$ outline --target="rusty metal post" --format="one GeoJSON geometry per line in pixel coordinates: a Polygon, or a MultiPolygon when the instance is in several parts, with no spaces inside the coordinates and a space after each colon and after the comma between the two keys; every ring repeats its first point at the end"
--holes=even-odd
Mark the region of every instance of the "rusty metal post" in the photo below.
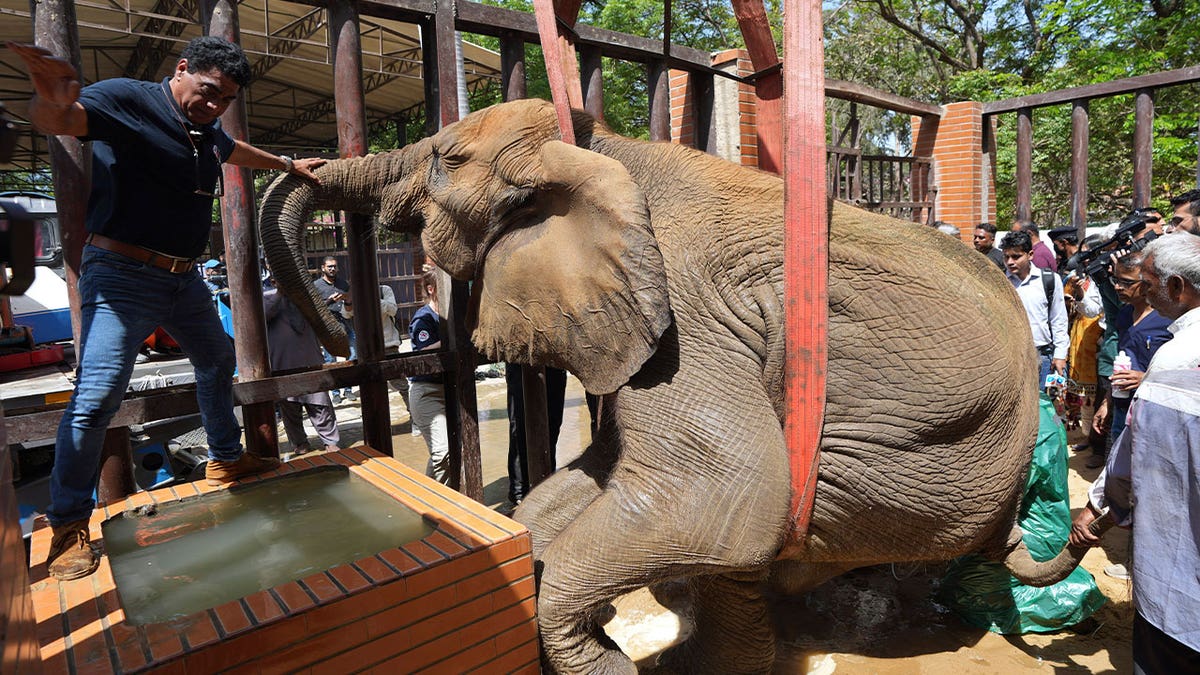
{"type": "Polygon", "coordinates": [[[526,98],[527,92],[525,53],[525,44],[523,39],[517,36],[509,34],[501,37],[501,55],[502,101],[511,101],[526,98]]]}
{"type": "Polygon", "coordinates": [[[422,80],[424,88],[425,118],[425,136],[432,136],[441,128],[441,120],[439,70],[438,66],[439,60],[436,22],[432,19],[426,19],[419,23],[421,39],[422,63],[422,80]]]}
{"type": "MultiPolygon", "coordinates": [[[[455,355],[455,370],[444,377],[449,442],[451,485],[467,496],[478,501],[483,500],[482,461],[480,452],[476,392],[474,374],[476,356],[466,328],[469,293],[466,282],[452,280],[448,295],[448,303],[438,305],[447,319],[446,343],[455,355]]],[[[455,45],[458,38],[455,32],[453,3],[439,2],[436,8],[432,33],[435,39],[434,49],[426,51],[426,56],[432,56],[434,62],[425,66],[426,79],[436,72],[437,88],[437,101],[426,99],[426,110],[439,110],[438,118],[444,127],[458,120],[461,112],[458,108],[457,87],[458,74],[455,65],[455,45]]],[[[427,35],[423,26],[422,35],[427,35]]]]}
{"type": "MultiPolygon", "coordinates": [[[[78,290],[80,258],[86,236],[85,225],[91,174],[91,157],[90,146],[71,136],[47,136],[54,183],[58,221],[61,233],[76,361],[80,353],[81,308],[78,290]]],[[[35,43],[70,61],[82,76],[81,61],[75,5],[73,0],[47,0],[30,4],[33,15],[35,43]]]]}
{"type": "Polygon", "coordinates": [[[1153,90],[1145,89],[1137,91],[1135,99],[1135,125],[1133,143],[1134,148],[1133,163],[1133,208],[1142,208],[1150,205],[1151,197],[1153,136],[1153,124],[1155,108],[1153,90]]]}
{"type": "MultiPolygon", "coordinates": [[[[329,27],[333,52],[335,102],[340,158],[364,156],[367,151],[367,130],[363,82],[358,8],[351,0],[333,0],[329,5],[329,27]]],[[[377,263],[377,240],[371,217],[360,214],[347,214],[347,225],[351,297],[353,301],[355,337],[358,360],[363,363],[377,363],[383,356],[382,321],[377,263]]],[[[387,386],[385,381],[360,382],[361,404],[364,440],[368,445],[386,455],[391,455],[393,450],[387,386]]]]}
{"type": "Polygon", "coordinates": [[[1089,118],[1088,102],[1084,100],[1073,101],[1072,110],[1071,164],[1070,176],[1072,201],[1071,206],[1071,225],[1077,229],[1079,242],[1083,242],[1086,235],[1088,190],[1088,164],[1089,118]]]}
{"type": "Polygon", "coordinates": [[[602,53],[598,47],[587,45],[580,48],[581,76],[581,84],[584,107],[592,116],[598,120],[603,121],[603,82],[602,53]]]}
{"type": "Polygon", "coordinates": [[[1032,200],[1032,138],[1033,134],[1032,119],[1032,108],[1021,108],[1017,113],[1016,185],[1016,191],[1015,220],[1029,220],[1032,216],[1031,204],[1032,200]]]}
{"type": "Polygon", "coordinates": [[[784,291],[786,345],[784,379],[787,416],[784,429],[789,455],[792,488],[791,511],[794,539],[802,545],[809,525],[815,491],[826,394],[828,300],[827,291],[828,253],[828,210],[830,206],[827,195],[824,93],[825,87],[822,33],[821,4],[810,0],[787,0],[785,7],[785,51],[789,55],[785,93],[786,130],[784,162],[785,196],[784,291]]]}
{"type": "MultiPolygon", "coordinates": [[[[221,209],[232,314],[235,331],[234,339],[239,380],[265,379],[271,375],[267,346],[259,256],[254,216],[254,187],[251,169],[226,164],[223,168],[223,196],[221,200],[221,209]]],[[[278,456],[278,436],[273,403],[259,403],[242,406],[247,450],[259,456],[278,456]]],[[[217,36],[240,45],[240,30],[236,3],[229,0],[203,0],[201,7],[201,21],[207,35],[217,36]]],[[[244,96],[239,96],[221,117],[222,128],[234,139],[248,142],[249,138],[244,96]]]]}
{"type": "Polygon", "coordinates": [[[128,427],[114,427],[106,430],[102,448],[101,462],[97,492],[98,502],[109,503],[124,499],[138,490],[134,479],[130,433],[128,427]]]}
{"type": "Polygon", "coordinates": [[[647,64],[649,111],[649,140],[654,141],[667,141],[671,140],[669,72],[665,61],[655,60],[647,64]]]}

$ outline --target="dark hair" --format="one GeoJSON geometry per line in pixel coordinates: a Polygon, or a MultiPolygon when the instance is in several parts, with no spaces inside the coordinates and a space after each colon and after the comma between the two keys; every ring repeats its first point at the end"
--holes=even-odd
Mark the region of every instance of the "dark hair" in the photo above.
{"type": "Polygon", "coordinates": [[[977,225],[975,229],[979,229],[984,231],[994,236],[997,232],[997,229],[995,225],[989,222],[982,222],[977,225]]]}
{"type": "Polygon", "coordinates": [[[1029,254],[1032,250],[1032,240],[1029,234],[1025,230],[1020,231],[1010,232],[1003,237],[1000,248],[1005,251],[1012,249],[1016,249],[1029,254]]]}
{"type": "Polygon", "coordinates": [[[1020,231],[1029,233],[1031,237],[1034,236],[1039,236],[1039,227],[1031,220],[1018,220],[1014,223],[1020,227],[1020,231]]]}
{"type": "Polygon", "coordinates": [[[338,259],[333,256],[325,256],[322,261],[322,266],[330,262],[338,263],[338,259]]]}
{"type": "Polygon", "coordinates": [[[421,284],[422,291],[426,291],[426,298],[427,300],[436,295],[438,287],[438,268],[431,265],[425,265],[421,277],[422,286],[421,284]],[[432,286],[433,294],[428,293],[427,289],[432,286]]]}
{"type": "Polygon", "coordinates": [[[1183,204],[1190,204],[1188,211],[1191,215],[1200,215],[1200,189],[1193,189],[1170,198],[1169,203],[1173,209],[1183,204]]]}
{"type": "Polygon", "coordinates": [[[187,69],[189,73],[206,72],[214,69],[233,80],[240,87],[245,88],[250,82],[250,67],[243,51],[239,46],[222,38],[211,36],[203,36],[190,40],[179,57],[188,61],[187,69]]]}
{"type": "Polygon", "coordinates": [[[1048,236],[1053,242],[1064,241],[1070,244],[1078,244],[1078,231],[1075,227],[1069,226],[1054,228],[1048,232],[1048,236]]]}

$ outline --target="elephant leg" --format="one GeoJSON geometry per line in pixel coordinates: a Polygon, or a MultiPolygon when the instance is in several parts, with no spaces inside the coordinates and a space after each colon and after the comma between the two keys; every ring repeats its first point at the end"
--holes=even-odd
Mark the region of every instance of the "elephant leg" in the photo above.
{"type": "Polygon", "coordinates": [[[694,597],[693,610],[695,629],[686,641],[667,650],[660,655],[654,672],[659,675],[670,673],[766,673],[771,669],[775,651],[775,634],[768,616],[768,608],[763,592],[766,570],[696,577],[689,581],[694,597]]]}
{"type": "MultiPolygon", "coordinates": [[[[779,545],[779,523],[758,524],[745,517],[737,518],[735,528],[741,536],[736,542],[708,541],[688,541],[686,550],[681,550],[680,531],[662,526],[663,513],[672,513],[685,532],[702,532],[713,529],[711,519],[699,512],[681,513],[672,495],[640,493],[637,508],[632,508],[620,487],[610,483],[607,489],[586,508],[543,552],[538,602],[539,623],[544,657],[554,672],[634,673],[634,664],[604,632],[600,624],[609,602],[618,595],[668,579],[731,570],[761,570],[761,577],[779,545]]],[[[765,613],[746,610],[756,621],[765,619],[765,613]]],[[[712,626],[714,632],[731,627],[723,622],[712,626]]],[[[750,629],[738,628],[733,635],[744,634],[750,629]]]]}
{"type": "Polygon", "coordinates": [[[519,507],[514,511],[513,518],[528,528],[531,532],[534,559],[540,561],[542,553],[554,538],[561,532],[601,494],[611,472],[617,454],[615,434],[605,434],[598,436],[581,456],[567,466],[555,472],[534,488],[519,507]]]}

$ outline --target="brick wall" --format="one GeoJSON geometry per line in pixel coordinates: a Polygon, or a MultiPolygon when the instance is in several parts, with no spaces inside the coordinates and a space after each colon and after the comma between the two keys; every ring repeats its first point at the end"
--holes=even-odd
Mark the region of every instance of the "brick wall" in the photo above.
{"type": "MultiPolygon", "coordinates": [[[[107,556],[94,576],[61,584],[47,576],[44,562],[49,544],[49,527],[34,533],[33,597],[42,657],[47,673],[218,672],[283,672],[338,673],[374,668],[379,672],[538,673],[539,661],[530,535],[522,526],[364,446],[347,450],[290,461],[276,472],[244,480],[243,484],[319,466],[343,465],[437,525],[435,531],[423,539],[176,620],[136,626],[126,625],[107,556]]],[[[98,509],[91,522],[93,539],[102,541],[101,524],[106,518],[147,503],[169,501],[217,490],[201,482],[134,494],[123,502],[98,509]]]]}
{"type": "Polygon", "coordinates": [[[965,242],[970,242],[971,233],[977,223],[995,220],[995,194],[991,161],[983,152],[983,133],[982,104],[975,102],[960,102],[944,106],[941,119],[927,122],[918,117],[912,117],[913,154],[917,156],[932,156],[934,160],[933,184],[937,189],[935,204],[935,217],[958,227],[965,242]]]}

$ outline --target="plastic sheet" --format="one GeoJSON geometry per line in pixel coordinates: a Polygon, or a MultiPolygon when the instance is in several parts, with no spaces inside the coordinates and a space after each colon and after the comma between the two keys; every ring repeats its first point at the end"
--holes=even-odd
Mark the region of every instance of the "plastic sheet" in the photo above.
{"type": "MultiPolygon", "coordinates": [[[[1007,572],[1002,564],[973,555],[955,559],[943,580],[938,598],[955,611],[968,624],[1002,634],[1055,631],[1082,622],[1106,602],[1089,571],[1079,567],[1060,583],[1044,588],[1036,588],[1021,584],[1007,572]]],[[[1019,521],[1025,543],[1034,559],[1040,561],[1053,558],[1067,541],[1071,522],[1068,488],[1066,431],[1056,417],[1052,403],[1043,396],[1040,401],[1040,424],[1019,521]]]]}

